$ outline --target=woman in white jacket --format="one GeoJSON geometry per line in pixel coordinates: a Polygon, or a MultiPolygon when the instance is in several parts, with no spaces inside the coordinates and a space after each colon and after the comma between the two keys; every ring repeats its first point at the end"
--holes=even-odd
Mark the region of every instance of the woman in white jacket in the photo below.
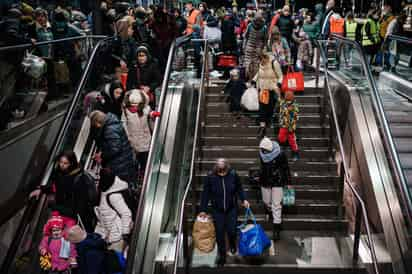
{"type": "Polygon", "coordinates": [[[99,189],[101,193],[99,206],[94,209],[99,222],[96,228],[95,232],[99,233],[105,240],[108,244],[110,249],[121,252],[125,249],[125,242],[128,241],[133,222],[132,219],[132,214],[121,192],[128,191],[128,186],[127,182],[123,181],[111,172],[103,168],[100,173],[99,189]]]}
{"type": "Polygon", "coordinates": [[[126,96],[125,101],[125,106],[121,119],[130,142],[136,154],[139,173],[139,177],[143,177],[147,161],[150,145],[152,135],[153,121],[151,114],[152,111],[149,105],[149,98],[143,90],[130,90],[126,96]]]}

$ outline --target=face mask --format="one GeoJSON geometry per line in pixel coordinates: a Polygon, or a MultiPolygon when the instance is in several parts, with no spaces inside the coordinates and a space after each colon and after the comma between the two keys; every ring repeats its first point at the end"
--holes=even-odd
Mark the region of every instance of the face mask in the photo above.
{"type": "Polygon", "coordinates": [[[131,106],[127,108],[129,109],[128,110],[132,113],[137,113],[138,111],[138,106],[131,106]]]}

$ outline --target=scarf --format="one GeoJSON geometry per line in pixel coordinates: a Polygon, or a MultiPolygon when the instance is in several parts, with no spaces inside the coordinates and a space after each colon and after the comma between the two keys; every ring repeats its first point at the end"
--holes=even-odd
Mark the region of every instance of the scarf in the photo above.
{"type": "Polygon", "coordinates": [[[272,151],[268,153],[263,153],[260,149],[260,156],[263,162],[266,163],[272,162],[275,158],[279,156],[281,152],[281,149],[278,143],[277,142],[273,142],[273,149],[272,151]]]}

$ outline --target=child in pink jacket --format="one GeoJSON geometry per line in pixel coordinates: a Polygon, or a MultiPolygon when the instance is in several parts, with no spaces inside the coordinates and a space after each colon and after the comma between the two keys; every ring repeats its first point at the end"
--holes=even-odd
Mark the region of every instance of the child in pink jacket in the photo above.
{"type": "Polygon", "coordinates": [[[54,216],[46,223],[44,231],[44,236],[40,244],[39,249],[40,255],[44,256],[49,253],[51,257],[51,267],[50,272],[54,272],[67,273],[71,266],[76,266],[76,258],[77,254],[74,245],[68,241],[63,237],[63,232],[64,224],[63,219],[59,216],[54,216]]]}

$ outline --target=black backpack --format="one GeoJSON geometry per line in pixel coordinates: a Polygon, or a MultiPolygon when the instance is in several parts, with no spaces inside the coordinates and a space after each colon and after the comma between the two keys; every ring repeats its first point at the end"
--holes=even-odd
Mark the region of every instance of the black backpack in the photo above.
{"type": "Polygon", "coordinates": [[[132,217],[137,211],[138,203],[137,194],[132,190],[128,188],[120,191],[114,192],[109,193],[106,197],[106,201],[110,208],[114,210],[120,218],[121,216],[121,215],[115,208],[110,201],[110,199],[109,199],[112,194],[117,194],[115,193],[121,194],[126,204],[132,213],[132,217]]]}
{"type": "Polygon", "coordinates": [[[82,180],[83,188],[84,188],[87,194],[87,201],[90,208],[94,208],[94,207],[99,205],[99,194],[97,188],[96,182],[96,178],[93,175],[86,171],[84,171],[76,177],[74,183],[77,184],[81,178],[82,180]]]}

